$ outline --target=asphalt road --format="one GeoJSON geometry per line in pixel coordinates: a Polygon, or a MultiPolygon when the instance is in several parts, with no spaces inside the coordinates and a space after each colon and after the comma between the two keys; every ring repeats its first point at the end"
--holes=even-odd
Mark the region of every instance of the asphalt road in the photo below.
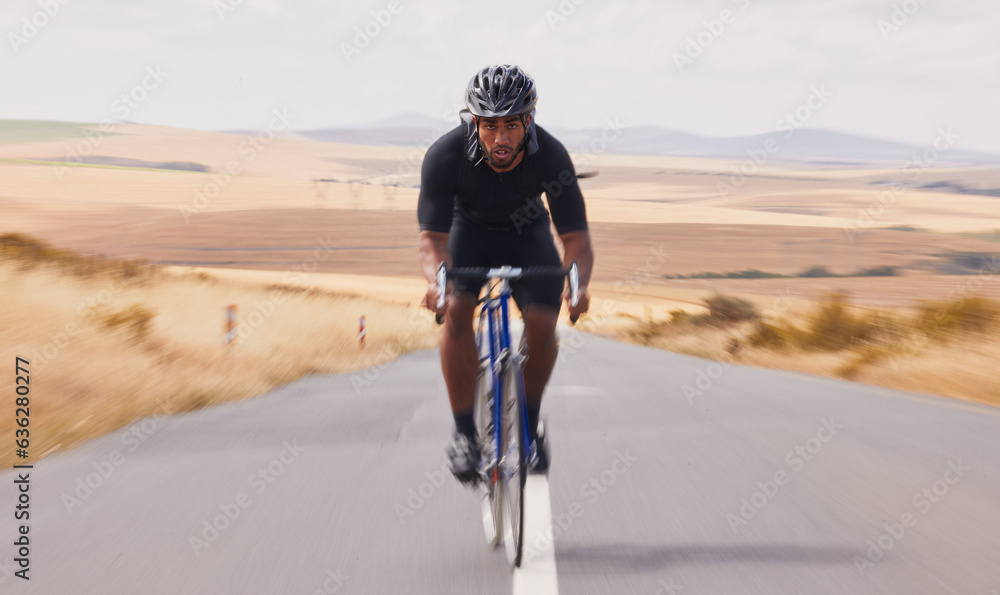
{"type": "Polygon", "coordinates": [[[31,472],[30,582],[15,577],[15,471],[0,473],[3,512],[0,516],[0,592],[42,594],[535,593],[670,594],[819,593],[1000,594],[1000,411],[982,406],[790,373],[738,367],[605,340],[563,329],[563,350],[543,409],[552,443],[552,469],[547,481],[533,477],[526,503],[529,519],[524,569],[512,573],[501,550],[486,549],[477,500],[442,471],[451,423],[436,351],[413,353],[379,369],[348,375],[310,377],[248,401],[170,417],[150,418],[64,454],[44,458],[31,472]]]}

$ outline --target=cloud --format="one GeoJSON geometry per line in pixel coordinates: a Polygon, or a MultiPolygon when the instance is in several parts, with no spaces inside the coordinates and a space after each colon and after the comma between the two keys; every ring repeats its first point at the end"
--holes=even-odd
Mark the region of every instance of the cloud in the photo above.
{"type": "MultiPolygon", "coordinates": [[[[936,125],[946,121],[970,131],[963,142],[1000,151],[994,106],[1000,102],[1000,47],[994,42],[1000,19],[994,0],[970,0],[959,3],[928,0],[886,39],[877,25],[907,0],[845,0],[820,4],[786,0],[714,0],[710,2],[511,0],[499,12],[495,4],[449,0],[400,0],[401,11],[382,24],[389,0],[320,1],[316,0],[179,0],[169,5],[147,1],[73,0],[28,46],[5,64],[4,105],[37,106],[38,113],[74,114],[72,120],[103,117],[109,101],[148,64],[163,63],[172,69],[171,81],[136,115],[140,121],[208,129],[254,127],[273,105],[285,103],[299,107],[298,127],[316,127],[375,120],[407,111],[439,117],[457,103],[471,74],[495,60],[521,63],[539,80],[539,120],[555,126],[596,127],[607,117],[713,135],[746,134],[770,130],[777,116],[803,98],[811,84],[827,83],[839,93],[816,121],[830,127],[907,140],[921,139],[936,125]],[[693,39],[716,26],[724,9],[735,16],[688,67],[679,73],[674,57],[693,39]],[[348,63],[341,49],[375,19],[379,33],[348,63]],[[219,2],[230,8],[220,15],[219,2]]],[[[5,33],[38,8],[31,0],[12,0],[0,6],[0,33],[5,33]]]]}

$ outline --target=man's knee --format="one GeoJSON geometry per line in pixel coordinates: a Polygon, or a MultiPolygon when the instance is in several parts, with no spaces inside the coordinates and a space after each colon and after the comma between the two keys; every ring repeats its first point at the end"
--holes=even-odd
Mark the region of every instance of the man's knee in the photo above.
{"type": "Polygon", "coordinates": [[[450,296],[447,311],[445,317],[445,330],[448,332],[461,334],[467,332],[471,332],[473,319],[477,300],[468,294],[462,293],[455,293],[450,296]]]}
{"type": "Polygon", "coordinates": [[[554,340],[555,336],[555,331],[558,318],[558,310],[542,305],[531,305],[524,313],[524,321],[527,335],[529,340],[537,339],[544,340],[554,340]]]}

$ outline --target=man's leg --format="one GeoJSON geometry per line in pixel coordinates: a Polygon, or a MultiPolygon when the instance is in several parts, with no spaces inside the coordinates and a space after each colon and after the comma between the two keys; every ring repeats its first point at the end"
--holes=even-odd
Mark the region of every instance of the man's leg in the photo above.
{"type": "Polygon", "coordinates": [[[454,293],[451,298],[445,317],[444,330],[441,346],[441,362],[453,415],[472,414],[475,386],[478,368],[478,355],[473,327],[473,319],[477,300],[468,293],[454,293]]]}
{"type": "Polygon", "coordinates": [[[538,413],[541,404],[542,394],[554,368],[558,353],[558,346],[556,338],[556,329],[558,310],[545,304],[533,303],[524,309],[525,334],[529,355],[523,370],[525,390],[525,396],[529,419],[529,428],[534,438],[537,427],[538,413]]]}
{"type": "Polygon", "coordinates": [[[441,347],[442,370],[446,383],[456,426],[456,434],[448,452],[452,472],[460,482],[475,482],[478,477],[480,454],[476,439],[476,431],[473,415],[474,392],[478,367],[478,357],[472,323],[477,300],[467,293],[457,292],[452,295],[445,317],[445,324],[441,347]]]}

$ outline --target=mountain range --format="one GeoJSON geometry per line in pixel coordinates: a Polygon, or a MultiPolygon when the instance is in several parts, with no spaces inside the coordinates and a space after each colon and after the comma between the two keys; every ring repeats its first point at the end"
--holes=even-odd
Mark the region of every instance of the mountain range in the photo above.
{"type": "MultiPolygon", "coordinates": [[[[892,166],[915,159],[929,165],[1000,165],[1000,155],[946,148],[943,152],[933,148],[934,138],[929,138],[926,147],[830,130],[811,128],[794,129],[789,127],[772,132],[746,136],[708,137],[651,126],[628,126],[617,130],[610,126],[603,129],[571,130],[545,127],[573,153],[610,152],[624,154],[704,157],[775,162],[788,162],[835,166],[892,166]]],[[[417,114],[401,114],[383,120],[357,126],[296,131],[295,136],[312,140],[347,144],[425,147],[457,124],[457,118],[452,122],[417,114]]],[[[947,146],[946,131],[938,131],[939,147],[947,146]]]]}

